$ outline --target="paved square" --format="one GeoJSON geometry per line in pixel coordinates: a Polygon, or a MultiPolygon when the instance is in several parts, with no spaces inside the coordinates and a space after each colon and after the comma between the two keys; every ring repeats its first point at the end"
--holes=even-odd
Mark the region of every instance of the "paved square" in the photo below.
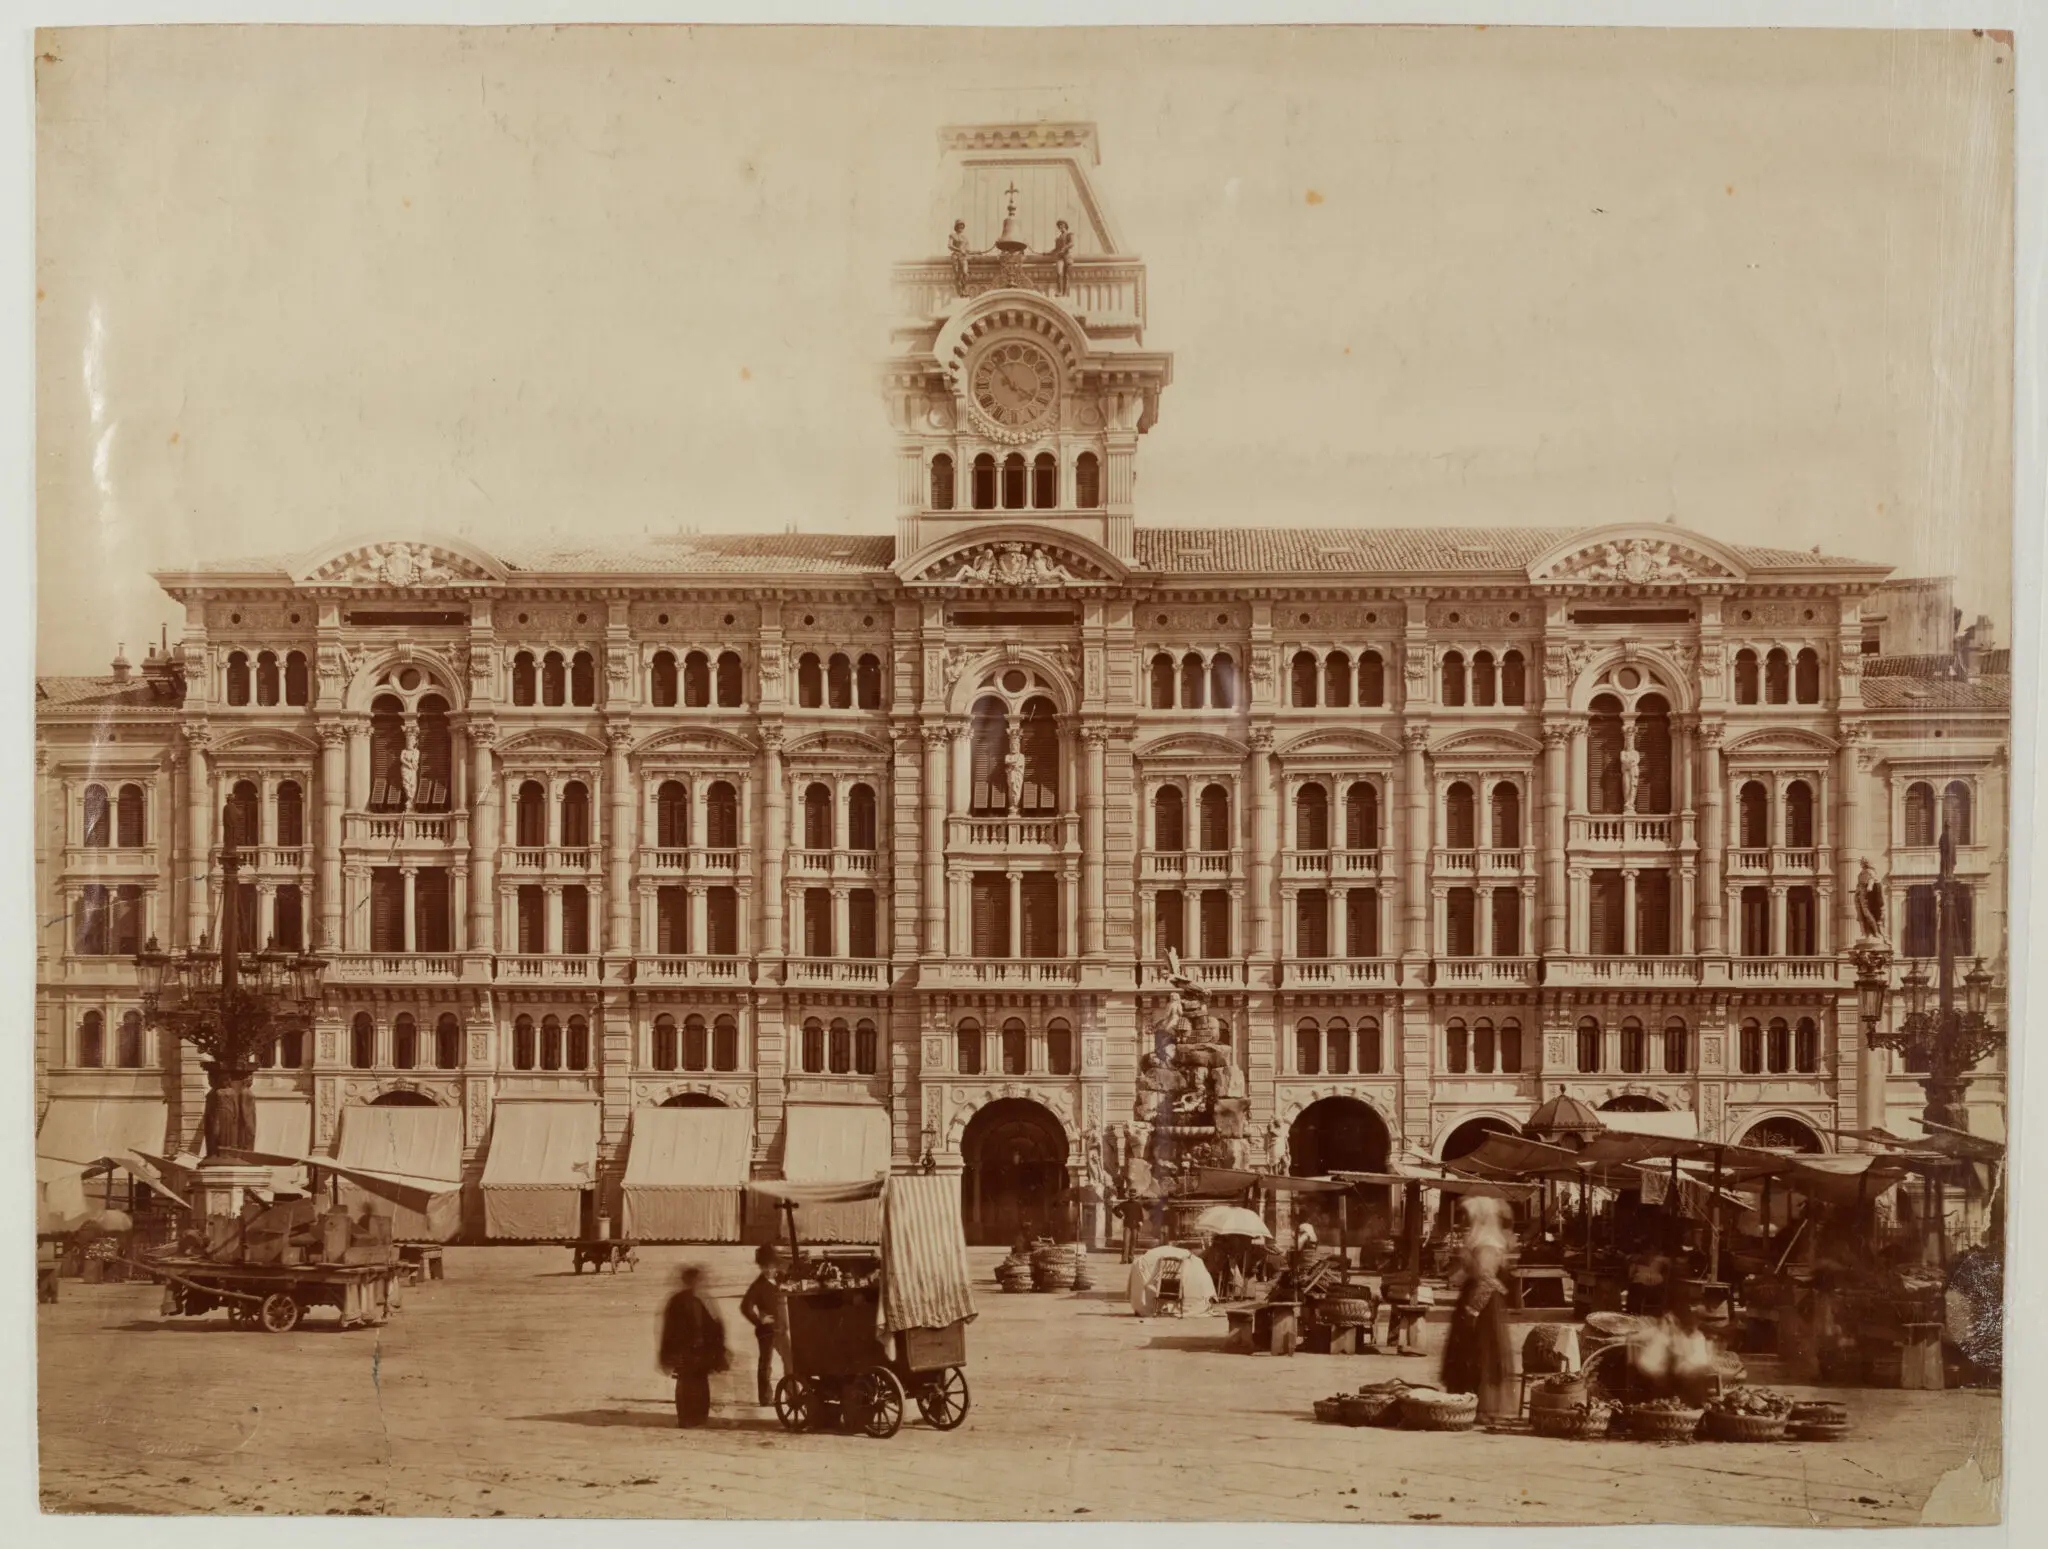
{"type": "Polygon", "coordinates": [[[1222,1352],[1223,1319],[1137,1321],[1122,1302],[1123,1266],[1097,1257],[1098,1290],[1082,1295],[1002,1295],[989,1280],[1000,1250],[972,1250],[981,1315],[968,1331],[973,1410],[960,1431],[937,1434],[913,1417],[893,1440],[785,1433],[752,1399],[752,1341],[735,1308],[751,1268],[746,1249],[645,1249],[637,1274],[575,1277],[561,1249],[450,1248],[447,1281],[415,1287],[387,1327],[338,1335],[316,1324],[288,1337],[231,1331],[224,1318],[160,1320],[157,1287],[64,1285],[61,1303],[38,1310],[43,1503],[51,1511],[436,1515],[1215,1519],[1507,1523],[1690,1521],[1872,1526],[1929,1520],[1988,1521],[2000,1470],[1998,1396],[1980,1393],[1847,1392],[1856,1434],[1843,1444],[1657,1446],[1320,1427],[1311,1418],[1311,1399],[1434,1362],[1301,1355],[1284,1361],[1222,1352]],[[660,1306],[682,1260],[703,1261],[732,1332],[734,1371],[715,1380],[712,1426],[680,1434],[653,1353],[660,1306]]]}

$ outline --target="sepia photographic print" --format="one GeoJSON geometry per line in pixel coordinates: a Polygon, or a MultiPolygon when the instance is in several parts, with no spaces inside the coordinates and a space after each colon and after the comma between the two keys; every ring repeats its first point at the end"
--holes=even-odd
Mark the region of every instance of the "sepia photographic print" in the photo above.
{"type": "Polygon", "coordinates": [[[57,1514],[1869,1527],[2000,1522],[2012,863],[2014,37],[2006,32],[1416,27],[1018,28],[183,26],[56,29],[36,35],[34,906],[35,1413],[40,1509],[57,1514]]]}

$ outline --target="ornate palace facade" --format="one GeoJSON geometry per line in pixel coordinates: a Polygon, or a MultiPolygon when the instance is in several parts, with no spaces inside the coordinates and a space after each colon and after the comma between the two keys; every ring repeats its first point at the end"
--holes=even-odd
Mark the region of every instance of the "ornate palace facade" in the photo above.
{"type": "MultiPolygon", "coordinates": [[[[753,1174],[783,1174],[798,1110],[867,1112],[896,1164],[962,1168],[983,1231],[1008,1230],[1130,1114],[1141,1036],[1176,951],[1227,1023],[1259,1132],[1303,1169],[1459,1150],[1557,1092],[1688,1113],[1702,1133],[1837,1146],[1836,1130],[1901,1120],[1921,1103],[1910,1074],[1860,1047],[1850,967],[1859,866],[1882,878],[1900,955],[1930,957],[1935,838],[1948,823],[1975,903],[1964,946],[2004,978],[2008,685],[2002,654],[1958,643],[1942,584],[1892,581],[1881,564],[1729,544],[1667,523],[1602,529],[1183,528],[1134,522],[1134,460],[1171,381],[1172,359],[1144,343],[1146,266],[1119,246],[1091,185],[1092,129],[1046,125],[947,130],[946,225],[963,218],[962,253],[898,268],[899,326],[883,378],[901,467],[895,537],[678,536],[625,545],[375,541],[159,576],[187,611],[183,638],[108,677],[42,680],[38,700],[38,1103],[145,1105],[174,1149],[194,1147],[205,1080],[190,1055],[142,1034],[130,957],[148,936],[189,945],[216,921],[223,841],[242,849],[247,943],[317,944],[335,960],[318,1026],[258,1081],[321,1146],[352,1107],[393,1099],[454,1109],[474,1185],[502,1102],[571,1099],[600,1109],[595,1176],[609,1187],[626,1165],[635,1111],[683,1100],[751,1111],[753,1174]]],[[[2002,1109],[1995,1071],[1972,1094],[2002,1109]]]]}

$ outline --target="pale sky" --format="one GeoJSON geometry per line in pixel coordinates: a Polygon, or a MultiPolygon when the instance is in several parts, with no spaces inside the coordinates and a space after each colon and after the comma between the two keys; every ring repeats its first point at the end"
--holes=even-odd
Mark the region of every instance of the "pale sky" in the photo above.
{"type": "Polygon", "coordinates": [[[1726,539],[1873,558],[1908,574],[1955,573],[1964,610],[2010,619],[2011,50],[1996,38],[1956,34],[1427,29],[916,31],[604,27],[526,30],[165,28],[46,35],[38,118],[39,671],[92,672],[182,621],[147,572],[208,557],[295,553],[344,534],[514,534],[771,529],[891,531],[895,472],[875,367],[888,350],[889,263],[943,251],[929,218],[941,123],[1092,119],[1104,161],[1090,172],[1125,245],[1149,262],[1150,346],[1175,353],[1175,379],[1139,455],[1141,524],[1404,525],[1677,521],[1726,539]]]}

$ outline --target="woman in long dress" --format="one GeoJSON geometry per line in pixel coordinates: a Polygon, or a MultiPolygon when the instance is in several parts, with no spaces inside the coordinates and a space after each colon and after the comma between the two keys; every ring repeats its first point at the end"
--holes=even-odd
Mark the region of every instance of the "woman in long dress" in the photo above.
{"type": "Polygon", "coordinates": [[[1464,1273],[1445,1343],[1440,1381],[1445,1392],[1476,1394],[1480,1416],[1514,1417],[1518,1411],[1505,1287],[1499,1278],[1506,1254],[1506,1236],[1491,1219],[1474,1225],[1465,1239],[1464,1273]]]}

